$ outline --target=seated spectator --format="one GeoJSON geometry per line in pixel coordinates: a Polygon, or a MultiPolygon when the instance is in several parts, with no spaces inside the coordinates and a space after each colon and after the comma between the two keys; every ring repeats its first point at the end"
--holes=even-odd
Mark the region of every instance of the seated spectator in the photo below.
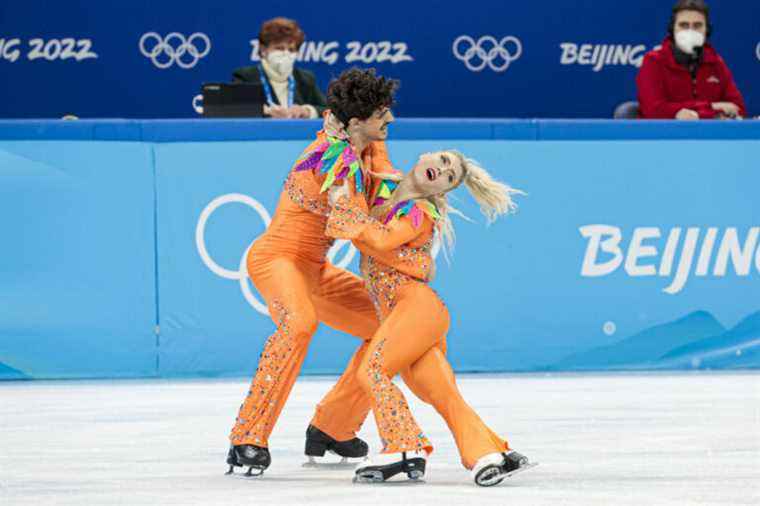
{"type": "Polygon", "coordinates": [[[659,49],[653,50],[645,56],[637,78],[638,93],[641,118],[647,118],[696,120],[702,118],[741,118],[746,114],[744,101],[725,62],[706,39],[710,37],[709,8],[702,0],[679,0],[673,8],[667,36],[659,49]]]}
{"type": "Polygon", "coordinates": [[[298,51],[304,40],[305,36],[297,22],[279,16],[263,23],[258,37],[259,43],[260,65],[237,68],[233,74],[233,82],[261,82],[268,103],[264,108],[264,114],[277,118],[318,118],[326,107],[325,97],[317,86],[315,76],[312,72],[294,67],[298,51]]]}

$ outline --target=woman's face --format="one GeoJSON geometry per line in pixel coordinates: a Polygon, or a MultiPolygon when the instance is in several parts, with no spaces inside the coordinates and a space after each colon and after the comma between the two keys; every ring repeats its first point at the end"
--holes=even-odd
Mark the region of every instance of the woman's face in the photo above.
{"type": "Polygon", "coordinates": [[[413,185],[418,192],[424,196],[443,194],[453,189],[460,184],[464,171],[458,156],[450,152],[443,151],[422,154],[418,161],[407,176],[412,178],[413,185]]]}

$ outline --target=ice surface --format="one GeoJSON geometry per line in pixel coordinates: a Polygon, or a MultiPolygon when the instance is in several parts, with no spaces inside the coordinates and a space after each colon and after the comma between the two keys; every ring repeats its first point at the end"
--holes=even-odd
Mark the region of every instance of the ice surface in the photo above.
{"type": "MultiPolygon", "coordinates": [[[[237,479],[224,476],[228,432],[249,380],[126,381],[0,383],[0,505],[245,505],[282,506],[298,504],[353,505],[373,504],[392,505],[656,505],[710,504],[719,506],[760,504],[760,374],[695,374],[545,375],[460,376],[462,392],[489,425],[509,439],[513,447],[541,464],[492,488],[477,488],[460,464],[456,448],[445,424],[433,409],[409,395],[414,413],[437,449],[429,461],[425,484],[353,484],[351,470],[319,470],[303,468],[303,434],[316,401],[328,390],[335,378],[299,378],[270,442],[274,464],[261,479],[237,479]]],[[[375,450],[379,443],[371,416],[360,433],[375,450]]]]}

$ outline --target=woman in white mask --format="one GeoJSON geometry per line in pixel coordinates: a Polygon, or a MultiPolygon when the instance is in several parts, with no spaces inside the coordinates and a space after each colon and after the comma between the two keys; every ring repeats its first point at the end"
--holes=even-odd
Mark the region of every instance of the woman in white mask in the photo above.
{"type": "Polygon", "coordinates": [[[711,30],[708,7],[703,0],[679,0],[673,8],[667,36],[659,49],[653,50],[645,56],[637,79],[641,116],[645,118],[694,120],[711,118],[732,119],[744,117],[746,113],[744,101],[728,68],[713,46],[708,42],[711,30]]]}
{"type": "Polygon", "coordinates": [[[316,83],[316,78],[312,72],[295,67],[298,51],[304,40],[304,33],[296,21],[279,16],[263,23],[258,37],[260,64],[236,69],[233,74],[233,82],[249,82],[262,84],[267,103],[264,108],[264,114],[276,118],[318,118],[326,107],[326,100],[316,83]]]}

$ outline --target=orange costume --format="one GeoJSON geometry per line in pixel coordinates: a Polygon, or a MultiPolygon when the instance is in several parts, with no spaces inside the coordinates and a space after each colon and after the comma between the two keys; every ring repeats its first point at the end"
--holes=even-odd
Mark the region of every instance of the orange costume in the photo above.
{"type": "Polygon", "coordinates": [[[490,430],[463,398],[457,387],[452,369],[445,357],[449,315],[445,305],[427,283],[433,264],[431,252],[436,223],[440,216],[434,205],[426,200],[404,201],[389,209],[381,207],[395,185],[392,181],[382,181],[375,199],[372,216],[364,212],[360,201],[355,198],[340,197],[333,207],[328,223],[327,234],[333,237],[351,239],[362,254],[361,268],[367,289],[377,310],[381,325],[368,344],[368,349],[359,366],[359,382],[369,396],[383,446],[382,453],[420,451],[431,452],[433,447],[413,417],[401,390],[393,384],[392,379],[399,372],[407,385],[421,400],[432,405],[445,420],[455,438],[463,465],[470,470],[483,455],[505,452],[509,449],[507,442],[490,430]]]}
{"type": "MultiPolygon", "coordinates": [[[[373,143],[362,153],[361,164],[349,142],[321,132],[295,164],[286,181],[270,226],[253,244],[247,258],[248,274],[266,302],[277,329],[268,339],[259,359],[257,370],[230,435],[231,444],[268,447],[268,438],[298,375],[311,338],[320,322],[368,341],[377,330],[378,322],[373,306],[360,277],[327,263],[326,253],[334,240],[325,236],[325,228],[330,210],[326,189],[337,184],[346,184],[360,201],[374,189],[375,181],[367,174],[393,171],[383,142],[373,143]]],[[[357,351],[341,378],[318,406],[312,425],[340,442],[355,437],[370,408],[369,400],[356,378],[356,370],[366,347],[365,343],[357,351]]]]}

